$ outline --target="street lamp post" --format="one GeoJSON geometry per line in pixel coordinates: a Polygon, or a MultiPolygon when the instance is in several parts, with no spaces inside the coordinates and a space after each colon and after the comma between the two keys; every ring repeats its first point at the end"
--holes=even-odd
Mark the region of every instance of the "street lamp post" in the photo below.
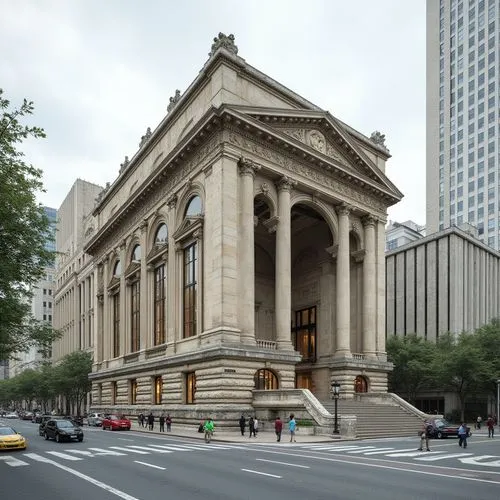
{"type": "Polygon", "coordinates": [[[334,429],[333,433],[335,434],[339,434],[338,423],[338,401],[340,390],[340,384],[336,381],[331,384],[331,386],[332,396],[334,400],[335,404],[334,409],[335,410],[334,417],[334,429]]]}

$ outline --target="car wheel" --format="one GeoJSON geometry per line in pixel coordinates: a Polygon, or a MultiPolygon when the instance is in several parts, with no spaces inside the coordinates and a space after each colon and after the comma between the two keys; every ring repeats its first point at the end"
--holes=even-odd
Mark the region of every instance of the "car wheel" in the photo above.
{"type": "Polygon", "coordinates": [[[437,438],[439,439],[443,439],[443,435],[442,432],[438,431],[437,434],[437,438]]]}
{"type": "Polygon", "coordinates": [[[44,436],[45,440],[49,440],[49,437],[46,431],[44,434],[44,436]]]}
{"type": "Polygon", "coordinates": [[[57,443],[60,443],[61,442],[61,438],[59,434],[56,434],[55,439],[57,443]]]}
{"type": "Polygon", "coordinates": [[[79,437],[78,440],[78,442],[82,442],[83,441],[83,437],[79,437]]]}

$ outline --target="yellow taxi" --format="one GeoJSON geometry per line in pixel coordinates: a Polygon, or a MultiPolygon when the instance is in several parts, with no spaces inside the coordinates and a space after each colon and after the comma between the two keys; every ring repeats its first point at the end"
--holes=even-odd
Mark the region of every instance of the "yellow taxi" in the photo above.
{"type": "Polygon", "coordinates": [[[26,449],[27,445],[27,440],[20,434],[16,432],[13,428],[6,426],[0,426],[0,451],[6,450],[21,449],[26,449]]]}

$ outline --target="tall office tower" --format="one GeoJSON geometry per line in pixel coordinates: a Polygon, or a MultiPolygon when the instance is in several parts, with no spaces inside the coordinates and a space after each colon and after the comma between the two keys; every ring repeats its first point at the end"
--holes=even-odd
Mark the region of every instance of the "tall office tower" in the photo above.
{"type": "Polygon", "coordinates": [[[500,0],[427,0],[427,151],[426,155],[427,171],[427,207],[426,220],[427,234],[455,225],[461,227],[465,223],[475,226],[480,239],[497,250],[500,245],[500,203],[499,126],[500,78],[499,69],[500,19],[500,0]]]}

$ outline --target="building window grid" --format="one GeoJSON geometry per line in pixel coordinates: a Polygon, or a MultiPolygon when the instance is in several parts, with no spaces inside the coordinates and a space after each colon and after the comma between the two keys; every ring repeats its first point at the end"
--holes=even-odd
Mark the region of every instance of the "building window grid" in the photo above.
{"type": "Polygon", "coordinates": [[[296,350],[302,355],[302,362],[316,362],[316,306],[308,308],[295,312],[295,320],[292,329],[292,341],[296,350]]]}
{"type": "Polygon", "coordinates": [[[166,300],[165,287],[165,264],[156,267],[154,273],[155,278],[154,291],[154,345],[157,346],[165,343],[165,304],[166,300]]]}
{"type": "Polygon", "coordinates": [[[186,374],[186,388],[185,386],[186,393],[186,404],[194,404],[196,400],[195,398],[196,390],[196,376],[195,372],[191,372],[186,374]]]}
{"type": "Polygon", "coordinates": [[[130,288],[131,296],[131,352],[136,352],[140,350],[140,281],[138,280],[131,284],[130,288]]]}
{"type": "Polygon", "coordinates": [[[157,376],[154,380],[154,404],[159,405],[162,403],[163,385],[163,380],[161,376],[157,376]]]}
{"type": "Polygon", "coordinates": [[[120,354],[120,295],[118,291],[112,296],[113,304],[113,357],[118,357],[120,354]]]}
{"type": "Polygon", "coordinates": [[[197,322],[196,318],[197,312],[197,243],[193,243],[184,249],[183,258],[184,256],[183,291],[183,337],[186,338],[191,337],[196,335],[197,322]]]}

